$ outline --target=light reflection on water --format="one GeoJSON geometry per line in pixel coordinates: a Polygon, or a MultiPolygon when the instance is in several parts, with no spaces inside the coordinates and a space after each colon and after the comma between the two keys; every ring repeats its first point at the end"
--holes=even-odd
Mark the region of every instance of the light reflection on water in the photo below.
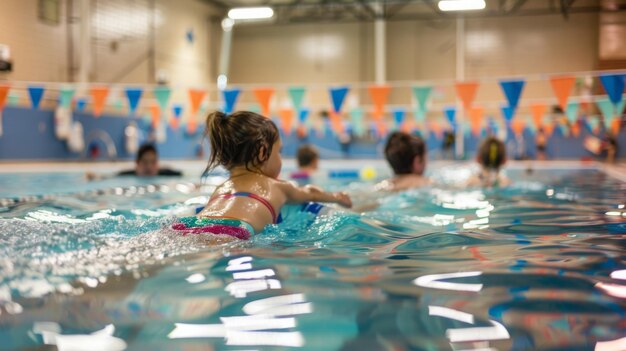
{"type": "MultiPolygon", "coordinates": [[[[557,177],[536,172],[541,181],[529,179],[500,190],[425,189],[378,197],[379,209],[359,215],[338,213],[317,218],[304,214],[289,219],[286,223],[270,227],[248,242],[192,236],[182,237],[166,229],[175,216],[206,200],[206,193],[194,193],[187,183],[181,186],[120,188],[100,197],[64,197],[3,209],[0,218],[0,279],[0,349],[36,348],[48,343],[60,349],[93,349],[93,344],[104,345],[103,349],[224,350],[256,349],[355,350],[624,350],[626,327],[626,221],[623,208],[626,186],[598,173],[586,171],[557,177]]],[[[354,183],[347,187],[356,192],[365,187],[354,183]]]]}

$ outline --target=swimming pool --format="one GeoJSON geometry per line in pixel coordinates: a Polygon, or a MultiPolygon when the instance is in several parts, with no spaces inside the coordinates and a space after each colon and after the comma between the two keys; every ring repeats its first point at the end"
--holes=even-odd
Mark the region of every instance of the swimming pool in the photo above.
{"type": "Polygon", "coordinates": [[[45,348],[105,350],[624,350],[626,341],[626,183],[609,176],[594,164],[563,167],[559,164],[529,169],[528,164],[514,165],[507,171],[516,183],[507,189],[458,189],[453,182],[468,175],[471,168],[465,164],[435,164],[430,173],[443,185],[386,196],[371,193],[370,183],[354,179],[326,180],[323,185],[335,189],[348,189],[360,203],[376,201],[380,207],[362,214],[339,212],[317,218],[304,213],[266,230],[247,242],[226,242],[208,248],[198,237],[180,237],[163,230],[178,215],[203,202],[220,178],[209,178],[203,186],[196,185],[198,178],[132,180],[85,183],[78,172],[53,175],[0,174],[0,197],[21,199],[0,209],[0,350],[45,348]]]}

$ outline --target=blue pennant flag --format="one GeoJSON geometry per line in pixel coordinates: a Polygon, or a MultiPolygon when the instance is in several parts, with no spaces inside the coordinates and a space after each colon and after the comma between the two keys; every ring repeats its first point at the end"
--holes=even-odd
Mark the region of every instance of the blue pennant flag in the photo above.
{"type": "Polygon", "coordinates": [[[129,111],[131,115],[134,115],[138,106],[141,97],[143,92],[143,89],[139,88],[126,88],[125,92],[128,100],[129,107],[129,111]]]}
{"type": "Polygon", "coordinates": [[[87,100],[85,98],[81,98],[77,100],[76,106],[78,111],[83,111],[85,108],[87,104],[87,100]]]}
{"type": "Polygon", "coordinates": [[[522,91],[526,82],[522,80],[504,80],[499,82],[510,106],[511,105],[515,110],[518,106],[522,91]]]}
{"type": "Polygon", "coordinates": [[[456,113],[456,108],[452,107],[449,107],[444,109],[444,113],[448,121],[453,128],[455,127],[456,113]]]}
{"type": "Polygon", "coordinates": [[[46,89],[42,86],[28,86],[28,91],[32,104],[33,109],[38,109],[45,90],[46,89]]]}
{"type": "Polygon", "coordinates": [[[399,127],[403,124],[405,117],[405,110],[401,109],[397,109],[393,111],[393,113],[395,125],[396,128],[401,128],[399,127]]]}
{"type": "Polygon", "coordinates": [[[617,104],[621,102],[625,87],[625,81],[626,75],[601,75],[600,78],[605,90],[613,104],[617,104]]]}
{"type": "Polygon", "coordinates": [[[174,116],[176,119],[180,119],[181,115],[182,115],[183,107],[181,104],[174,104],[172,107],[172,111],[174,116]]]}
{"type": "Polygon", "coordinates": [[[349,87],[340,87],[336,88],[331,88],[330,91],[333,106],[333,110],[336,114],[340,112],[344,102],[346,96],[349,90],[349,87]]]}
{"type": "Polygon", "coordinates": [[[303,108],[305,109],[300,109],[299,114],[299,121],[301,124],[305,124],[309,115],[310,111],[309,109],[303,108]]]}
{"type": "Polygon", "coordinates": [[[505,120],[507,125],[509,125],[511,122],[515,114],[515,110],[513,107],[505,105],[501,107],[501,111],[503,116],[505,120]]]}
{"type": "Polygon", "coordinates": [[[224,104],[225,102],[224,111],[227,114],[233,113],[235,105],[238,97],[241,90],[239,89],[232,89],[228,90],[223,90],[224,104]]]}

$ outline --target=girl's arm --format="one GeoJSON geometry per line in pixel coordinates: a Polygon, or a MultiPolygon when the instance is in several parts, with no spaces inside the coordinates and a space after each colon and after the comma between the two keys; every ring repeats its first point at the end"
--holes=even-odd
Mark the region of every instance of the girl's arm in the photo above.
{"type": "Polygon", "coordinates": [[[324,191],[318,187],[310,185],[302,187],[298,187],[288,182],[280,182],[280,185],[287,199],[287,203],[293,204],[294,203],[317,202],[323,202],[336,203],[349,208],[353,205],[350,198],[345,192],[335,192],[333,193],[324,191]]]}

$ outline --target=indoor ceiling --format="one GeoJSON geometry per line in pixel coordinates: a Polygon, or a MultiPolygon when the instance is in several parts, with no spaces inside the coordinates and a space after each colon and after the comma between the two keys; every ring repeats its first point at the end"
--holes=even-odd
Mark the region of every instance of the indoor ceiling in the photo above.
{"type": "MultiPolygon", "coordinates": [[[[239,7],[271,6],[275,13],[272,23],[328,22],[359,21],[372,21],[378,17],[388,20],[427,20],[451,18],[456,17],[458,13],[443,13],[437,6],[438,0],[203,0],[223,10],[225,14],[228,9],[239,7]],[[378,13],[378,5],[381,9],[378,13]]],[[[486,9],[479,11],[463,12],[463,16],[470,17],[530,16],[535,15],[560,14],[566,20],[570,14],[580,13],[626,11],[626,0],[486,0],[486,9]]]]}

